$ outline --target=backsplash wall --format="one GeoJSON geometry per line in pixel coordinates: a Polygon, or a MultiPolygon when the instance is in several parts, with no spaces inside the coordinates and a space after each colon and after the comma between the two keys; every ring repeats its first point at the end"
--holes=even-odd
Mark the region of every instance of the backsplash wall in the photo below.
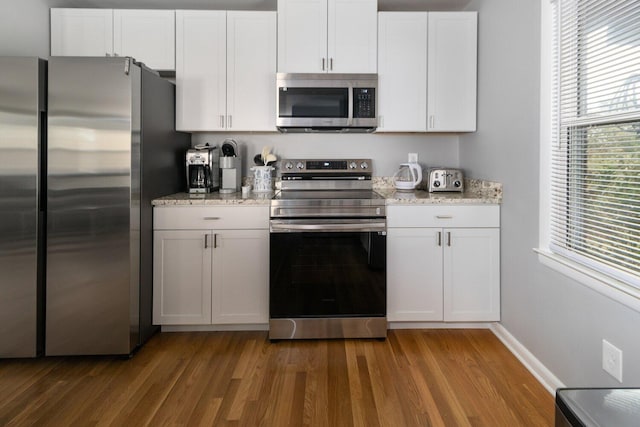
{"type": "Polygon", "coordinates": [[[248,176],[250,172],[249,168],[254,165],[253,157],[262,151],[263,146],[272,146],[272,151],[279,158],[372,158],[374,176],[393,176],[400,163],[406,162],[408,153],[418,153],[420,164],[424,167],[446,166],[458,167],[458,134],[399,134],[391,133],[369,134],[291,134],[269,133],[192,133],[192,145],[207,143],[221,145],[226,138],[233,138],[238,144],[243,160],[243,176],[248,176]]]}

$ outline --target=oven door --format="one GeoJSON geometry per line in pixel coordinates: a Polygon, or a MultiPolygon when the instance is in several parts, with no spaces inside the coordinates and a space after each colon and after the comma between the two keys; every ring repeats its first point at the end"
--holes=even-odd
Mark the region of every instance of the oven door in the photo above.
{"type": "Polygon", "coordinates": [[[270,240],[270,319],[329,318],[385,318],[386,329],[386,223],[384,218],[374,219],[272,220],[270,240]]]}

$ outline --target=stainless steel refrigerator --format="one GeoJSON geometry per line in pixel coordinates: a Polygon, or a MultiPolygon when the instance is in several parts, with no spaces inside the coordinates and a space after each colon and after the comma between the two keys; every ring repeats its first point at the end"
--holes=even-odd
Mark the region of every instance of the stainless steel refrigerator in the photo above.
{"type": "Polygon", "coordinates": [[[190,146],[190,135],[175,132],[175,85],[126,57],[109,58],[52,57],[48,63],[48,149],[46,261],[46,300],[45,355],[62,355],[130,354],[150,337],[156,329],[152,324],[152,198],[183,190],[184,153],[190,146]]]}
{"type": "Polygon", "coordinates": [[[43,247],[42,242],[44,219],[43,181],[45,177],[41,172],[44,160],[41,149],[44,145],[46,126],[46,61],[38,58],[16,57],[0,57],[0,357],[33,357],[42,353],[44,321],[42,308],[43,298],[43,247]]]}

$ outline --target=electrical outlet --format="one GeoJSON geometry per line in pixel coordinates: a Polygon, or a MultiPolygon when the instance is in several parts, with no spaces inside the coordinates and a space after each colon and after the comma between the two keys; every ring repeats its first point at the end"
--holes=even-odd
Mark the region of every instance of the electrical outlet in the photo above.
{"type": "Polygon", "coordinates": [[[603,339],[602,342],[602,368],[608,373],[622,383],[622,371],[623,355],[622,351],[607,341],[603,339]]]}
{"type": "Polygon", "coordinates": [[[408,162],[411,163],[417,163],[418,161],[418,154],[416,153],[408,153],[408,162]]]}

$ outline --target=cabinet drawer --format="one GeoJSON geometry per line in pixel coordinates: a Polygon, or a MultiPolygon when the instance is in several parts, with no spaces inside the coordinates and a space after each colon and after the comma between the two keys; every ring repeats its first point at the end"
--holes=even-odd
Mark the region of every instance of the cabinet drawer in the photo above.
{"type": "Polygon", "coordinates": [[[154,230],[169,229],[269,229],[269,206],[237,207],[239,206],[211,207],[171,206],[154,208],[154,230]]]}
{"type": "Polygon", "coordinates": [[[473,206],[445,205],[413,205],[411,206],[387,206],[387,224],[389,228],[437,227],[445,228],[450,227],[500,227],[500,205],[473,206]]]}

